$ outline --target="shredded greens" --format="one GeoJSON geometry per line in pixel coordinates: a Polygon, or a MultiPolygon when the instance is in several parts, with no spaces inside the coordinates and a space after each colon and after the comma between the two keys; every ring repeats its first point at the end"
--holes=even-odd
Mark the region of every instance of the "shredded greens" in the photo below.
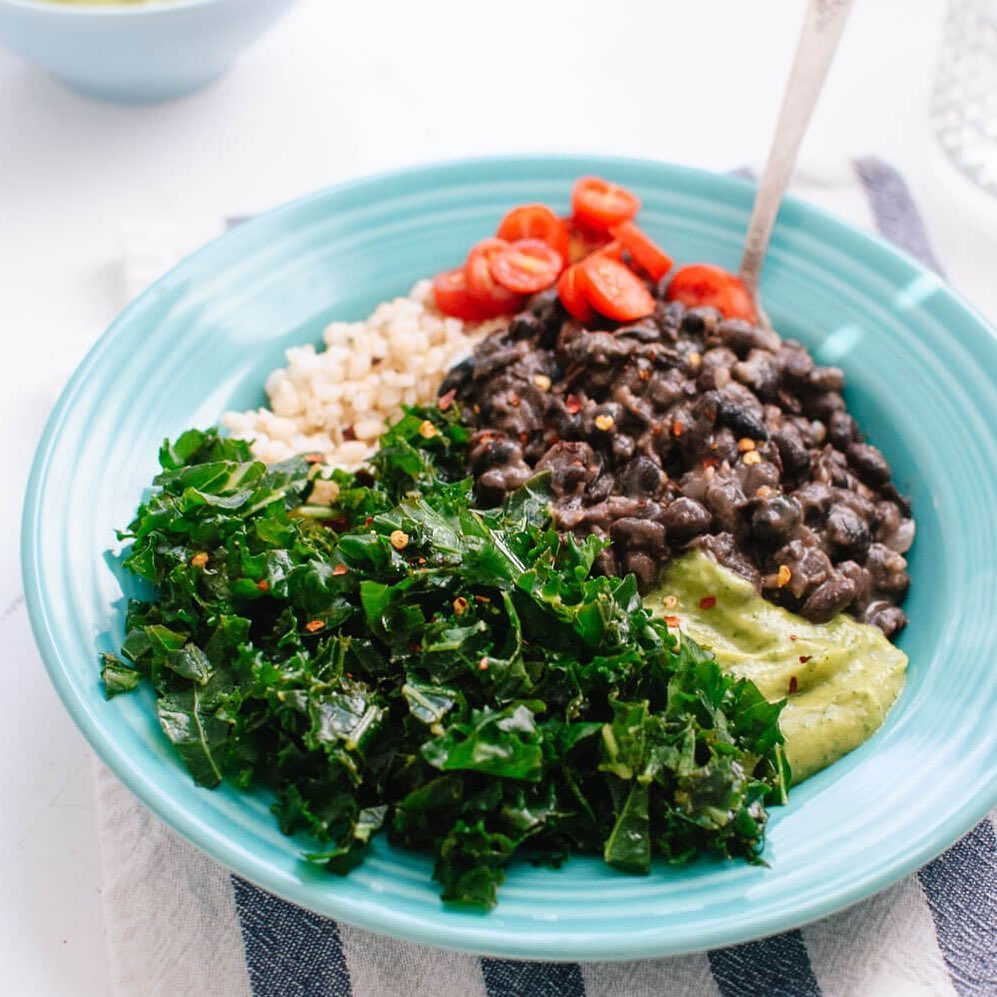
{"type": "Polygon", "coordinates": [[[268,467],[253,459],[246,443],[193,429],[162,448],[155,488],[122,538],[132,540],[124,566],[157,587],[154,600],[130,602],[121,656],[105,655],[102,672],[108,697],[134,689],[142,676],[154,685],[160,724],[199,784],[270,788],[274,812],[284,832],[307,831],[316,843],[307,858],[343,874],[360,862],[372,837],[383,830],[400,846],[431,852],[444,899],[491,907],[513,855],[556,864],[572,852],[601,853],[608,864],[631,873],[649,873],[653,854],[677,865],[705,852],[760,861],[769,804],[783,802],[790,779],[777,720],[782,704],[769,704],[752,683],[722,673],[712,657],[642,606],[634,579],[593,576],[593,564],[605,541],[558,536],[551,523],[546,479],[538,475],[498,509],[476,510],[464,467],[467,433],[455,408],[412,410],[386,433],[370,469],[315,486],[318,466],[303,457],[268,467]]]}

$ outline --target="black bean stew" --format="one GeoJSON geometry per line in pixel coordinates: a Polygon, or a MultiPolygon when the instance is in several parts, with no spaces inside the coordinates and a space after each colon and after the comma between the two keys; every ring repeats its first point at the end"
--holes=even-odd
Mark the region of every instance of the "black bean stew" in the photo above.
{"type": "Polygon", "coordinates": [[[544,292],[508,325],[483,341],[469,359],[451,371],[440,391],[456,393],[474,430],[470,460],[480,502],[494,504],[540,469],[551,471],[556,521],[562,529],[612,538],[599,566],[609,574],[634,573],[645,593],[654,586],[667,559],[676,552],[699,547],[753,583],[767,597],[820,623],[845,610],[893,637],[907,620],[899,605],[908,589],[906,553],[915,535],[909,504],[897,491],[882,453],[863,439],[842,398],[843,376],[839,368],[818,366],[801,344],[739,319],[724,320],[716,310],[661,302],[651,317],[629,324],[586,328],[567,315],[553,293],[544,292]]]}

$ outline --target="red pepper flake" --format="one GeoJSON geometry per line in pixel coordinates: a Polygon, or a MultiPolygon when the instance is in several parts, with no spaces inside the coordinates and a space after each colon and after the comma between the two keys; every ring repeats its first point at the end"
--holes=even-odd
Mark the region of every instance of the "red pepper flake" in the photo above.
{"type": "Polygon", "coordinates": [[[813,656],[811,655],[800,655],[799,658],[800,664],[804,664],[811,660],[813,656]]]}
{"type": "Polygon", "coordinates": [[[347,574],[349,569],[345,564],[339,563],[334,566],[332,570],[332,576],[341,576],[347,574]]]}
{"type": "Polygon", "coordinates": [[[529,438],[528,433],[522,431],[519,435],[520,443],[527,443],[529,438]]]}
{"type": "Polygon", "coordinates": [[[798,635],[794,634],[795,633],[790,633],[788,638],[792,641],[796,641],[798,639],[798,635]]]}
{"type": "Polygon", "coordinates": [[[791,675],[789,680],[788,689],[788,694],[793,695],[798,691],[798,679],[796,675],[791,675]]]}
{"type": "Polygon", "coordinates": [[[205,552],[198,552],[193,555],[190,560],[191,567],[192,566],[199,569],[203,569],[207,564],[210,556],[205,552]]]}
{"type": "Polygon", "coordinates": [[[650,370],[643,368],[639,370],[638,375],[639,379],[643,381],[648,381],[650,378],[650,370]]]}
{"type": "Polygon", "coordinates": [[[322,463],[324,458],[322,453],[310,453],[305,455],[306,462],[313,464],[322,463]]]}
{"type": "Polygon", "coordinates": [[[474,404],[473,404],[472,408],[475,414],[479,414],[481,410],[480,404],[476,403],[474,404]]]}
{"type": "Polygon", "coordinates": [[[656,422],[652,427],[652,435],[659,435],[662,431],[662,426],[656,422]]]}
{"type": "Polygon", "coordinates": [[[575,395],[571,394],[566,396],[564,404],[566,411],[570,414],[577,414],[581,409],[581,402],[575,395]]]}
{"type": "Polygon", "coordinates": [[[463,597],[458,597],[453,600],[452,606],[456,615],[462,615],[468,608],[469,604],[467,599],[463,597]]]}
{"type": "Polygon", "coordinates": [[[269,585],[266,579],[262,579],[257,582],[256,586],[259,591],[263,592],[267,592],[269,589],[269,585]]]}
{"type": "Polygon", "coordinates": [[[478,663],[478,668],[480,671],[484,671],[488,669],[489,665],[487,657],[482,657],[478,663]]]}
{"type": "Polygon", "coordinates": [[[366,516],[365,519],[364,523],[365,527],[369,527],[372,523],[374,519],[370,516],[366,516]]]}
{"type": "Polygon", "coordinates": [[[316,619],[307,622],[305,625],[305,629],[310,633],[314,633],[325,628],[325,623],[321,620],[316,619]]]}
{"type": "Polygon", "coordinates": [[[702,464],[704,468],[717,467],[719,463],[718,459],[711,457],[703,459],[702,464]]]}
{"type": "Polygon", "coordinates": [[[674,615],[665,615],[664,619],[667,625],[672,628],[676,628],[680,626],[680,620],[678,616],[674,615]]]}
{"type": "Polygon", "coordinates": [[[700,609],[705,610],[711,609],[716,604],[717,600],[716,596],[711,595],[701,598],[699,604],[700,609]]]}
{"type": "Polygon", "coordinates": [[[454,400],[456,395],[456,388],[454,388],[441,395],[438,402],[438,407],[440,411],[445,411],[450,407],[454,400]]]}
{"type": "Polygon", "coordinates": [[[678,438],[682,436],[685,430],[684,423],[680,420],[674,420],[671,427],[672,435],[678,438]]]}
{"type": "Polygon", "coordinates": [[[421,556],[417,558],[417,562],[420,566],[426,563],[426,558],[421,556]]]}
{"type": "Polygon", "coordinates": [[[484,604],[491,604],[491,599],[483,595],[475,594],[474,599],[478,602],[484,604]]]}

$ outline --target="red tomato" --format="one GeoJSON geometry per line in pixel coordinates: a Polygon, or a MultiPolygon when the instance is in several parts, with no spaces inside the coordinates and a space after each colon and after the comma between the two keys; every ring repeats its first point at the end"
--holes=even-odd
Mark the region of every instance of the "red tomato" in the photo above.
{"type": "Polygon", "coordinates": [[[563,257],[547,243],[538,239],[520,239],[490,257],[491,276],[503,287],[518,294],[533,294],[554,284],[563,267],[563,257]]]}
{"type": "Polygon", "coordinates": [[[752,323],[759,321],[751,293],[737,276],[717,266],[710,264],[694,264],[679,269],[673,276],[666,293],[667,300],[678,300],[688,307],[711,306],[717,309],[727,318],[740,318],[752,323]]]}
{"type": "Polygon", "coordinates": [[[630,220],[612,228],[611,234],[630,255],[633,261],[656,282],[666,275],[673,265],[673,260],[642,230],[630,220]]]}
{"type": "Polygon", "coordinates": [[[596,318],[596,313],[585,294],[582,284],[580,264],[574,264],[562,272],[557,284],[557,288],[560,299],[565,309],[579,322],[588,323],[596,318]]]}
{"type": "Polygon", "coordinates": [[[538,239],[546,243],[559,253],[563,261],[567,262],[569,255],[569,234],[565,223],[549,208],[540,204],[530,204],[515,208],[505,215],[497,229],[497,236],[510,242],[522,239],[538,239]]]}
{"type": "Polygon", "coordinates": [[[493,278],[491,271],[492,259],[511,245],[505,239],[487,238],[480,241],[471,249],[464,266],[468,291],[477,304],[480,311],[488,317],[514,313],[519,310],[522,304],[522,297],[502,286],[493,278]]]}
{"type": "Polygon", "coordinates": [[[613,239],[593,251],[592,255],[606,256],[619,262],[623,263],[625,247],[620,241],[613,239]]]}
{"type": "Polygon", "coordinates": [[[640,208],[640,202],[635,196],[621,186],[599,178],[590,176],[581,178],[575,183],[572,193],[572,206],[575,218],[581,223],[597,230],[608,230],[634,217],[640,208]]]}
{"type": "Polygon", "coordinates": [[[481,321],[487,316],[469,293],[464,267],[438,273],[432,280],[433,293],[436,306],[443,314],[471,322],[481,321]]]}
{"type": "Polygon", "coordinates": [[[576,219],[571,219],[567,226],[569,237],[569,251],[566,260],[569,264],[579,262],[594,252],[609,245],[612,240],[608,233],[604,231],[596,231],[577,223],[576,219]]]}
{"type": "Polygon", "coordinates": [[[607,256],[594,254],[579,265],[581,269],[580,281],[587,298],[597,311],[609,318],[619,321],[631,321],[651,315],[655,308],[655,300],[642,281],[625,265],[607,256]]]}

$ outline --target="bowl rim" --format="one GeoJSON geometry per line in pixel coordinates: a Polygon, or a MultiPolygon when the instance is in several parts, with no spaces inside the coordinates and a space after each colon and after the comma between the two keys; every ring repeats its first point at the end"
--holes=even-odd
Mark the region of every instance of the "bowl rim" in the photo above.
{"type": "MultiPolygon", "coordinates": [[[[39,441],[25,494],[20,548],[26,604],[35,639],[51,681],[64,705],[94,751],[139,799],[178,833],[229,870],[253,880],[289,901],[311,910],[311,887],[305,883],[275,883],[257,857],[248,858],[229,838],[216,833],[193,814],[177,810],[170,794],[149,782],[116,745],[103,738],[95,717],[76,695],[48,626],[48,617],[35,543],[40,490],[61,425],[92,364],[126,331],[144,302],[171,280],[176,271],[203,257],[231,233],[222,233],[185,258],[125,307],[90,348],[61,392],[39,441]]],[[[826,889],[821,897],[750,919],[750,925],[734,924],[721,929],[707,927],[673,940],[656,934],[633,941],[626,950],[604,951],[587,959],[618,961],[682,954],[731,945],[789,930],[837,912],[888,887],[938,856],[997,806],[997,764],[979,793],[954,813],[949,812],[926,839],[857,878],[826,889]]],[[[343,194],[380,182],[413,176],[434,177],[443,185],[454,170],[523,166],[554,161],[588,171],[623,169],[661,169],[746,190],[755,187],[751,181],[729,174],[647,158],[578,153],[512,154],[424,161],[398,169],[380,171],[340,182],[285,201],[238,226],[238,233],[267,226],[334,193],[343,194]]],[[[489,946],[487,931],[470,924],[441,941],[434,923],[400,912],[374,911],[348,901],[335,916],[363,928],[428,945],[511,958],[586,961],[586,955],[553,955],[542,942],[500,940],[489,946]]],[[[876,234],[867,232],[804,200],[789,195],[794,212],[840,229],[842,234],[879,255],[884,253],[936,282],[943,294],[984,330],[997,347],[997,328],[943,279],[905,251],[876,234]]]]}

